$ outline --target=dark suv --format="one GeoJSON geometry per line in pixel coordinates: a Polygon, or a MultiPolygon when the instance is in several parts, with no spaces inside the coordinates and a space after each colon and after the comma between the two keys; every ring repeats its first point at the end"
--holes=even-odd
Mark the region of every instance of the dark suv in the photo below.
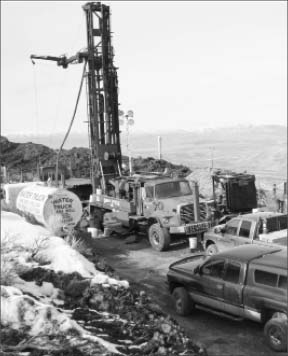
{"type": "Polygon", "coordinates": [[[209,257],[202,255],[191,256],[171,264],[167,277],[170,291],[174,297],[176,312],[181,315],[188,315],[196,307],[204,308],[223,316],[228,316],[239,319],[250,319],[265,324],[264,333],[271,348],[277,351],[287,351],[287,248],[261,245],[251,245],[249,246],[240,246],[209,257]]]}

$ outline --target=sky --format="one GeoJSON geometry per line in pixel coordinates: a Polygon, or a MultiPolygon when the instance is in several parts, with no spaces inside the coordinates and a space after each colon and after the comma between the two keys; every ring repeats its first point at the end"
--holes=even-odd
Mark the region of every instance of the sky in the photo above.
{"type": "MultiPolygon", "coordinates": [[[[105,1],[111,10],[112,38],[115,54],[115,64],[118,68],[120,110],[133,110],[135,123],[133,128],[135,132],[153,132],[157,130],[194,130],[209,127],[270,124],[287,125],[287,1],[146,1],[105,1]]],[[[50,134],[67,131],[75,105],[82,72],[82,64],[72,65],[65,69],[57,66],[55,62],[37,61],[34,66],[30,60],[30,54],[50,55],[73,54],[86,46],[86,27],[82,1],[1,1],[1,134],[50,134]]],[[[83,94],[73,127],[74,132],[87,132],[87,121],[86,98],[83,94]]]]}

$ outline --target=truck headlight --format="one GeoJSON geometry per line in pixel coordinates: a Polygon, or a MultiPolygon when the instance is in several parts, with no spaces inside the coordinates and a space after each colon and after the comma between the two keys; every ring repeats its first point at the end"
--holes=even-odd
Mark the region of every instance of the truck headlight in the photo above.
{"type": "Polygon", "coordinates": [[[170,219],[168,217],[164,217],[162,221],[164,225],[165,224],[168,224],[170,219]]]}

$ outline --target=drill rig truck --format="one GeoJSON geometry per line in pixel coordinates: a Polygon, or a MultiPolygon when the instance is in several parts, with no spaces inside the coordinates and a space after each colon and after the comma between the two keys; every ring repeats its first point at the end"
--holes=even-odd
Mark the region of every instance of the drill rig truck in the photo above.
{"type": "Polygon", "coordinates": [[[84,63],[83,77],[87,80],[89,142],[91,155],[91,175],[92,193],[89,204],[90,218],[90,226],[99,229],[117,224],[131,229],[147,231],[152,247],[160,252],[168,248],[172,239],[182,237],[197,236],[199,241],[202,234],[208,230],[213,222],[211,211],[211,202],[200,201],[197,184],[190,186],[188,181],[183,178],[173,178],[157,173],[137,173],[123,176],[121,168],[122,160],[120,141],[118,91],[117,69],[114,64],[114,53],[111,40],[110,11],[109,7],[99,2],[88,2],[83,7],[86,19],[87,48],[70,57],[62,56],[45,56],[31,55],[31,60],[39,59],[55,61],[57,65],[66,68],[73,63],[84,63]]]}
{"type": "Polygon", "coordinates": [[[118,89],[117,70],[113,63],[114,53],[111,42],[110,11],[109,7],[99,2],[88,2],[83,7],[86,18],[87,42],[87,49],[83,50],[72,57],[60,56],[47,56],[31,55],[31,60],[39,59],[55,61],[57,65],[66,68],[71,64],[84,62],[88,68],[84,72],[87,82],[89,122],[89,139],[91,154],[91,172],[92,194],[89,205],[90,211],[90,224],[99,229],[110,226],[112,221],[127,227],[147,230],[152,247],[160,251],[167,249],[171,241],[171,237],[198,235],[207,230],[211,225],[207,218],[206,204],[204,211],[200,212],[197,186],[193,187],[194,193],[187,180],[180,178],[175,179],[158,173],[123,175],[121,169],[122,159],[120,143],[118,89]]]}

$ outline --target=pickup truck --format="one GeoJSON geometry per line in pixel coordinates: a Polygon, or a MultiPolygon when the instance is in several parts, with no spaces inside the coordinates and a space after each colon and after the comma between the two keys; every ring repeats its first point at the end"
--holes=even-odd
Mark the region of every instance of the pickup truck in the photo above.
{"type": "Polygon", "coordinates": [[[204,233],[203,240],[203,247],[207,255],[212,255],[220,251],[240,245],[245,244],[259,244],[280,245],[287,246],[287,214],[268,212],[256,212],[258,213],[245,214],[235,217],[228,221],[228,223],[216,226],[204,233]]]}
{"type": "Polygon", "coordinates": [[[261,245],[252,245],[250,246],[239,246],[211,256],[203,254],[189,256],[170,265],[167,275],[169,290],[174,299],[176,312],[181,315],[188,315],[196,308],[212,312],[218,315],[232,318],[238,320],[248,319],[265,324],[264,329],[264,334],[270,347],[276,351],[287,351],[287,248],[261,245]]]}

